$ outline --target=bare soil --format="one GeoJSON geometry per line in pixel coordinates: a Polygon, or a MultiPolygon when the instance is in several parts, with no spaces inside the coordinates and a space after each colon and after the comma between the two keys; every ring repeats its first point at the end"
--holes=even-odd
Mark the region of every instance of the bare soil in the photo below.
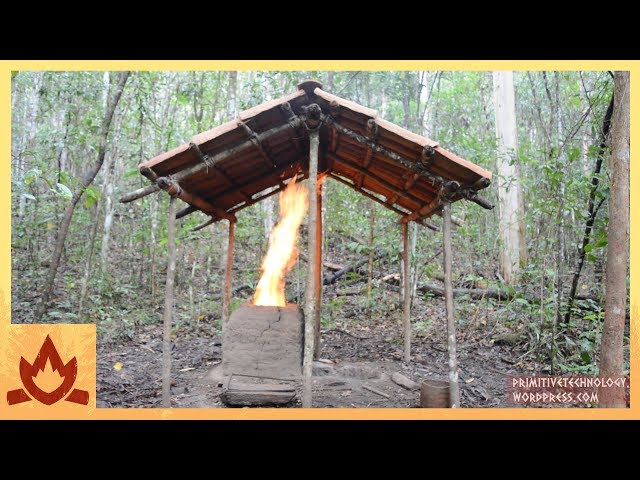
{"type": "MultiPolygon", "coordinates": [[[[322,345],[321,358],[327,361],[314,368],[313,398],[314,407],[346,408],[355,407],[408,408],[419,407],[420,390],[408,390],[391,381],[392,373],[398,372],[418,383],[426,379],[446,379],[447,359],[443,301],[431,298],[430,317],[434,319],[427,332],[415,333],[412,345],[412,359],[408,364],[402,360],[402,329],[395,316],[380,319],[366,318],[366,312],[357,312],[359,321],[350,320],[322,329],[322,345]]],[[[133,339],[122,343],[107,342],[99,338],[97,374],[97,389],[98,407],[159,407],[161,402],[161,387],[162,327],[158,325],[137,326],[133,339]]],[[[458,332],[458,356],[462,407],[509,407],[506,397],[506,375],[531,374],[541,366],[519,360],[527,352],[512,342],[497,342],[496,325],[492,326],[486,313],[458,332]]],[[[202,321],[197,332],[176,333],[173,342],[172,359],[172,407],[225,408],[219,398],[221,391],[219,376],[222,351],[220,335],[209,318],[202,321]]],[[[299,395],[291,407],[299,406],[299,395]]]]}

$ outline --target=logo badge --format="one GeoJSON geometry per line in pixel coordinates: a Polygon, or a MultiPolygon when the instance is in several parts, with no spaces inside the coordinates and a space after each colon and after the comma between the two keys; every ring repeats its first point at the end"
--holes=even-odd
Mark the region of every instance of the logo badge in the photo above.
{"type": "Polygon", "coordinates": [[[7,392],[7,403],[11,405],[31,400],[32,398],[46,405],[51,405],[61,400],[71,391],[71,393],[65,400],[87,406],[89,398],[89,394],[86,390],[72,389],[77,376],[77,362],[76,357],[71,358],[66,365],[62,361],[51,338],[48,334],[32,365],[23,356],[20,360],[20,377],[25,388],[7,392]],[[39,377],[40,373],[44,373],[48,365],[51,372],[58,372],[58,376],[62,378],[61,384],[52,391],[45,391],[34,381],[39,377]]]}
{"type": "Polygon", "coordinates": [[[4,340],[0,339],[0,378],[7,405],[16,408],[22,404],[35,408],[47,409],[52,407],[61,408],[76,408],[81,405],[95,408],[95,325],[66,325],[10,325],[4,340]]]}

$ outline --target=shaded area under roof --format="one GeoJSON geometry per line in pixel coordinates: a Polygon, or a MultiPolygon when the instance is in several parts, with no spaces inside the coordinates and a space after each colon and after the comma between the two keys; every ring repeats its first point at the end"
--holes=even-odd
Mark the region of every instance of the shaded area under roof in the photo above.
{"type": "Polygon", "coordinates": [[[410,132],[379,117],[376,111],[323,91],[319,82],[307,81],[299,85],[299,91],[241,112],[236,119],[193,137],[191,141],[153,158],[139,166],[141,173],[155,183],[123,197],[121,201],[130,201],[162,188],[191,205],[180,212],[179,217],[200,210],[212,217],[211,222],[222,219],[235,220],[235,213],[280,191],[293,176],[305,177],[308,169],[309,141],[308,126],[317,122],[320,136],[319,171],[384,205],[402,216],[402,221],[421,221],[441,211],[443,201],[471,200],[486,208],[493,208],[490,204],[478,196],[476,192],[490,185],[491,173],[443,148],[430,139],[410,132]]]}

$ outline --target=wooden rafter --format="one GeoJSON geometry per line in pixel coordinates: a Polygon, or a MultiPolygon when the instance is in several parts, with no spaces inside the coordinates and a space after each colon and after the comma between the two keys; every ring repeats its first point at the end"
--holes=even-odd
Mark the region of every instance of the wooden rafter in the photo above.
{"type": "Polygon", "coordinates": [[[261,140],[259,139],[258,134],[251,129],[244,121],[238,120],[238,124],[245,132],[260,154],[261,158],[265,164],[269,168],[277,168],[277,163],[273,160],[264,147],[261,140]]]}
{"type": "Polygon", "coordinates": [[[230,221],[237,221],[234,215],[227,212],[223,209],[214,205],[182,188],[175,180],[170,177],[160,177],[157,181],[158,186],[173,197],[177,197],[210,215],[226,219],[230,221]]]}
{"type": "MultiPolygon", "coordinates": [[[[250,148],[255,146],[254,141],[248,140],[240,144],[211,156],[208,164],[199,163],[189,168],[178,171],[172,175],[174,180],[178,182],[209,168],[250,148]]],[[[296,128],[302,125],[302,120],[299,116],[286,123],[270,129],[257,135],[259,143],[289,129],[296,128]]],[[[119,198],[121,203],[127,203],[133,201],[160,190],[160,187],[156,183],[136,190],[119,198]]]]}
{"type": "Polygon", "coordinates": [[[441,200],[440,196],[436,196],[432,201],[407,215],[402,218],[400,222],[405,223],[419,219],[426,218],[432,215],[441,205],[441,200]]]}
{"type": "Polygon", "coordinates": [[[330,116],[323,115],[323,121],[339,132],[372,149],[375,153],[379,153],[399,163],[404,167],[421,176],[430,180],[434,185],[439,184],[450,190],[452,194],[456,194],[481,206],[486,209],[491,209],[494,207],[489,202],[478,196],[475,187],[482,185],[487,185],[491,181],[486,178],[481,179],[472,185],[463,187],[457,182],[445,178],[430,171],[418,161],[414,160],[390,150],[360,134],[338,123],[330,116]]]}
{"type": "MultiPolygon", "coordinates": [[[[400,215],[404,218],[410,214],[410,212],[400,209],[393,205],[386,202],[378,197],[367,191],[363,188],[359,188],[356,184],[352,183],[333,172],[328,175],[335,180],[345,185],[368,198],[373,200],[388,209],[400,215]]],[[[440,231],[439,227],[425,220],[418,219],[417,222],[434,231],[440,231]]]]}
{"type": "MultiPolygon", "coordinates": [[[[420,204],[425,201],[394,185],[363,168],[345,159],[339,158],[335,158],[334,161],[343,164],[349,168],[361,173],[363,177],[366,177],[375,182],[386,189],[391,191],[399,196],[418,204],[420,204]]],[[[358,184],[359,189],[363,187],[358,184]]]]}
{"type": "MultiPolygon", "coordinates": [[[[212,164],[211,160],[209,156],[204,154],[196,143],[190,142],[189,145],[189,149],[194,152],[200,161],[205,164],[212,164]]],[[[225,181],[229,187],[233,187],[234,183],[218,165],[213,165],[212,168],[216,173],[219,176],[225,181]]],[[[240,191],[239,192],[244,198],[249,198],[244,192],[240,191]]]]}
{"type": "MultiPolygon", "coordinates": [[[[263,194],[257,197],[253,198],[248,201],[236,206],[229,210],[229,214],[234,214],[271,196],[279,193],[286,188],[287,184],[282,183],[279,187],[263,194]]],[[[206,227],[220,220],[220,218],[213,217],[204,223],[200,225],[195,227],[192,231],[197,231],[206,227]]],[[[300,174],[296,177],[297,181],[307,178],[307,174],[306,173],[300,174]]]]}

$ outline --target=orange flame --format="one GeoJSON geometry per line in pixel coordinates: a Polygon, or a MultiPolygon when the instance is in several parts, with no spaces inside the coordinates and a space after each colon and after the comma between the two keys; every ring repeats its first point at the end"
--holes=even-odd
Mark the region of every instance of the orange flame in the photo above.
{"type": "Polygon", "coordinates": [[[308,208],[308,194],[307,189],[296,182],[295,176],[279,196],[280,208],[280,220],[270,233],[268,250],[261,264],[261,270],[262,274],[257,286],[253,301],[254,305],[269,306],[286,306],[284,289],[285,285],[285,275],[294,266],[298,253],[297,248],[298,230],[300,226],[308,208]]]}

